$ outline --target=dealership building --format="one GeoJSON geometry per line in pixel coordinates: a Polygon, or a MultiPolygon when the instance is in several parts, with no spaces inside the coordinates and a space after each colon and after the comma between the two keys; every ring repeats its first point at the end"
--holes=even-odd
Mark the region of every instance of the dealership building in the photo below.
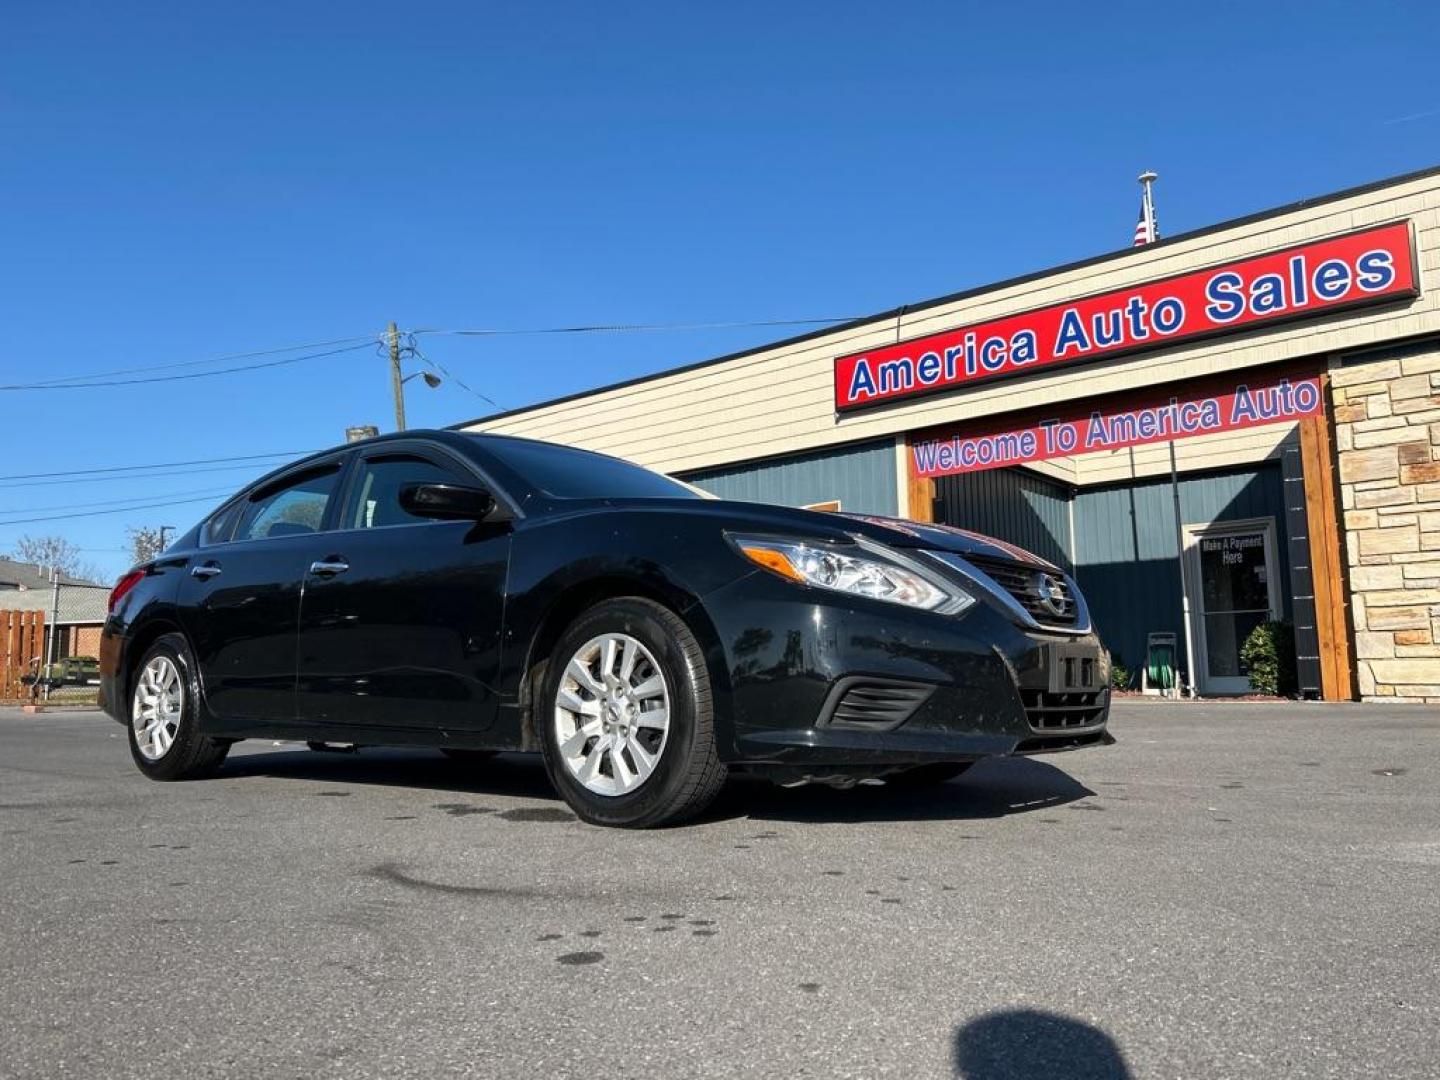
{"type": "Polygon", "coordinates": [[[1032,550],[1072,572],[1086,593],[1097,628],[1120,662],[1140,669],[1154,644],[1171,635],[1186,682],[1207,697],[1248,691],[1238,650],[1253,626],[1275,618],[1294,625],[1300,688],[1314,697],[1440,703],[1440,168],[1297,203],[1134,248],[892,310],[826,330],[471,422],[460,427],[564,442],[628,458],[727,497],[933,521],[986,533],[1032,550]]]}

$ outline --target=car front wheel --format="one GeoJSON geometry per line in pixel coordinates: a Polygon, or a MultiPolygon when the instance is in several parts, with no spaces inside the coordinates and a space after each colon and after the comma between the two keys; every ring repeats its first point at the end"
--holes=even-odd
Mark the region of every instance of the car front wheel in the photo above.
{"type": "Polygon", "coordinates": [[[156,781],[176,781],[200,778],[213,772],[225,760],[230,743],[206,737],[199,729],[199,688],[187,643],[181,635],[171,634],[160,637],[143,656],[133,679],[130,707],[129,741],[133,760],[144,775],[156,781]]]}
{"type": "Polygon", "coordinates": [[[643,598],[605,600],[585,612],[569,627],[553,651],[544,682],[537,719],[547,771],[560,794],[582,819],[594,824],[638,828],[672,824],[700,813],[718,793],[727,774],[717,752],[710,682],[700,645],[684,622],[669,609],[643,598]]]}

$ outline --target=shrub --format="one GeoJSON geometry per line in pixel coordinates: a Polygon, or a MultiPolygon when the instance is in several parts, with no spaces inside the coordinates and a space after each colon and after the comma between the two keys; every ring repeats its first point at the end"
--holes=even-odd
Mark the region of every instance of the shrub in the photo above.
{"type": "Polygon", "coordinates": [[[1111,675],[1111,688],[1119,690],[1126,689],[1130,684],[1131,675],[1118,656],[1112,658],[1111,675]]]}
{"type": "Polygon", "coordinates": [[[1276,696],[1290,696],[1296,692],[1295,652],[1293,629],[1287,622],[1269,621],[1258,626],[1248,635],[1240,651],[1240,661],[1242,669],[1248,677],[1252,688],[1258,693],[1276,696]]]}

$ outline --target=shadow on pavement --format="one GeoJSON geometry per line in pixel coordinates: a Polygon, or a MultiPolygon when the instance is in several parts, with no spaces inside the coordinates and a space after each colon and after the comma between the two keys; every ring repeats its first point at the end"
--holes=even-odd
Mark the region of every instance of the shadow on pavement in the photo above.
{"type": "Polygon", "coordinates": [[[1128,1080],[1132,1075],[1117,1043],[1103,1031],[1087,1023],[1055,1013],[1028,1009],[995,1011],[966,1024],[956,1032],[954,1052],[954,1075],[965,1080],[1051,1080],[1061,1077],[1071,1080],[1128,1080]]]}
{"type": "Polygon", "coordinates": [[[785,790],[768,783],[731,783],[717,803],[716,814],[785,821],[858,823],[868,821],[989,819],[1057,807],[1096,794],[1059,768],[1031,758],[993,758],[978,763],[961,777],[936,787],[918,790],[883,787],[859,787],[845,791],[817,785],[785,790]]]}
{"type": "Polygon", "coordinates": [[[221,781],[255,776],[309,781],[408,788],[456,794],[499,795],[555,801],[559,800],[537,755],[506,755],[480,760],[449,759],[437,751],[369,748],[357,753],[337,753],[277,748],[269,752],[233,753],[214,779],[221,781]]]}
{"type": "MultiPolygon", "coordinates": [[[[984,760],[955,781],[917,792],[875,786],[841,790],[816,785],[785,789],[759,778],[742,775],[733,777],[713,807],[701,816],[701,823],[738,818],[799,822],[863,823],[868,821],[959,820],[994,818],[1057,807],[1095,793],[1056,767],[1028,757],[984,760]]],[[[259,776],[294,780],[410,788],[455,794],[498,795],[554,801],[559,800],[537,755],[506,755],[484,760],[451,760],[432,751],[374,748],[353,755],[290,749],[233,754],[215,779],[223,781],[259,776]]]]}

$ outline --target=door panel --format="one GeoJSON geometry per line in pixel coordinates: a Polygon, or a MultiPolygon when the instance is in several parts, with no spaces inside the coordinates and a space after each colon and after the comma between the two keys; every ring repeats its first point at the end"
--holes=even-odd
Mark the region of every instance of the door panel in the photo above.
{"type": "Polygon", "coordinates": [[[314,537],[298,536],[216,547],[198,554],[180,587],[180,608],[183,626],[191,642],[211,715],[221,721],[292,721],[295,715],[296,638],[302,577],[314,537]]]}
{"type": "Polygon", "coordinates": [[[225,521],[220,536],[208,525],[206,534],[221,542],[203,545],[192,558],[179,589],[179,613],[194,650],[208,708],[220,728],[244,728],[246,721],[294,723],[295,714],[296,645],[302,580],[338,478],[339,461],[331,461],[295,474],[256,492],[239,507],[222,510],[210,524],[225,521]]]}
{"type": "Polygon", "coordinates": [[[1247,692],[1251,689],[1238,655],[1252,629],[1278,615],[1277,569],[1273,520],[1257,520],[1190,530],[1192,541],[1189,560],[1191,572],[1198,584],[1201,692],[1226,694],[1247,692]]]}
{"type": "Polygon", "coordinates": [[[408,483],[477,483],[440,465],[397,454],[381,460],[358,463],[342,518],[345,529],[328,534],[312,558],[331,567],[307,572],[300,618],[298,709],[305,722],[352,727],[435,729],[473,732],[491,727],[496,715],[504,589],[510,549],[509,525],[430,521],[411,517],[398,507],[398,491],[408,483]]]}

